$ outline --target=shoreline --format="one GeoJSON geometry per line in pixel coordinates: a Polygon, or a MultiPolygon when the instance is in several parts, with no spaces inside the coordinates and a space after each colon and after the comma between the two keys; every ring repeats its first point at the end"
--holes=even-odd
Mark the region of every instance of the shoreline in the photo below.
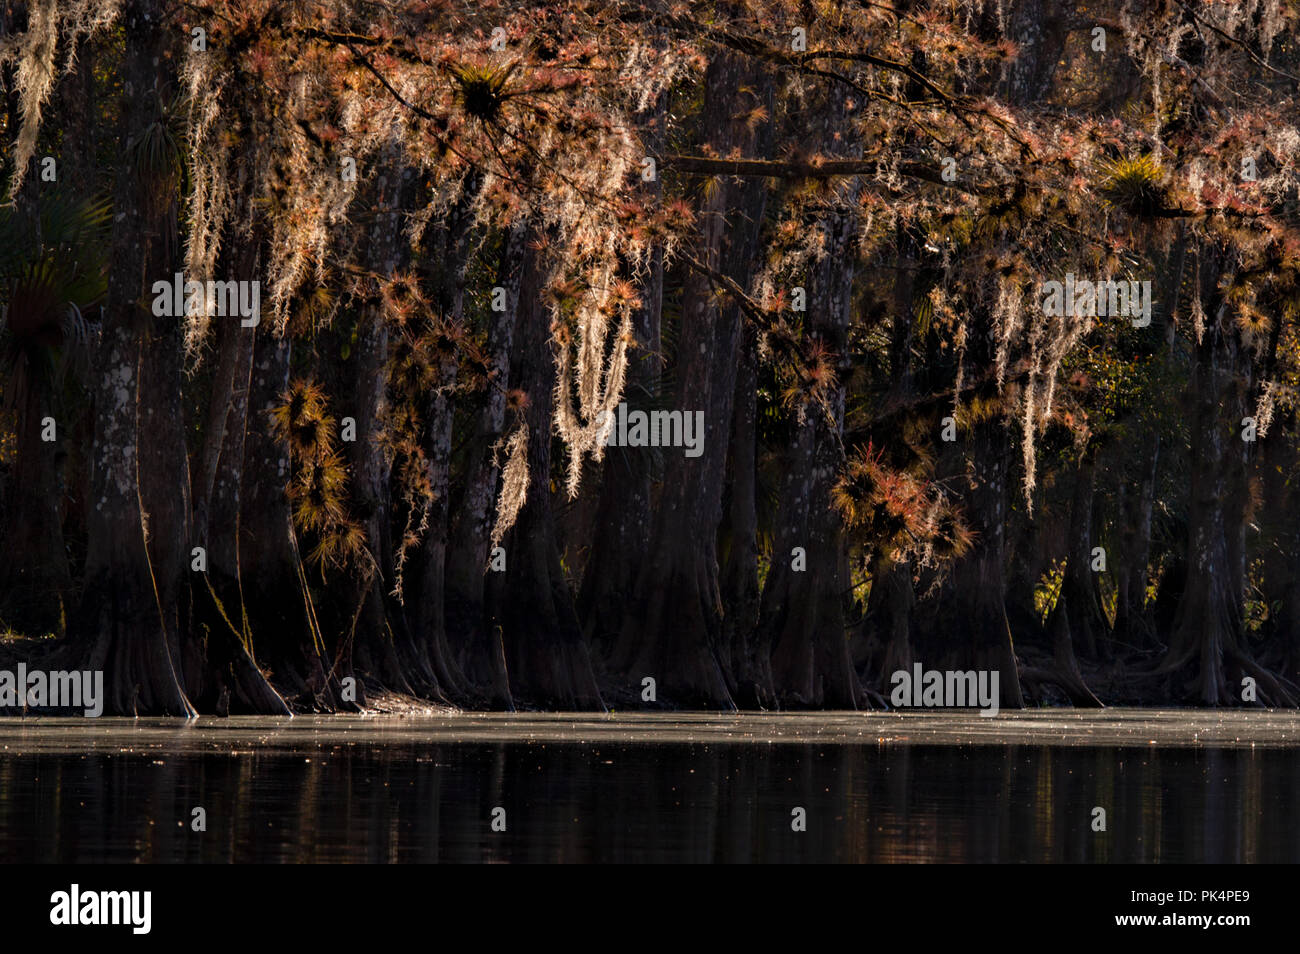
{"type": "Polygon", "coordinates": [[[979,717],[978,710],[763,713],[658,712],[547,712],[399,711],[288,716],[104,717],[93,719],[40,715],[0,720],[0,754],[14,755],[26,752],[176,750],[206,752],[250,745],[257,750],[316,751],[324,747],[488,744],[563,745],[849,745],[1004,749],[1014,747],[1161,749],[1300,749],[1300,713],[1291,710],[1117,709],[1101,710],[1045,709],[1006,711],[993,718],[979,717]]]}
{"type": "MultiPolygon", "coordinates": [[[[1043,672],[1045,660],[1036,646],[1028,646],[1018,654],[1022,682],[1042,690],[1038,696],[1029,695],[1023,708],[1000,706],[1001,713],[1052,711],[1104,712],[1117,710],[1233,712],[1287,712],[1300,710],[1268,708],[1257,703],[1227,707],[1191,706],[1176,703],[1169,695],[1137,691],[1141,683],[1159,678],[1154,674],[1117,670],[1114,662],[1106,664],[1080,664],[1079,669],[1102,703],[1101,708],[1074,706],[1052,684],[1026,675],[1043,672]]],[[[524,716],[561,712],[521,703],[507,713],[500,709],[467,707],[442,703],[388,688],[368,673],[357,673],[368,703],[354,711],[324,711],[298,706],[273,674],[267,678],[297,716],[502,714],[524,716]]],[[[51,669],[67,669],[64,665],[55,665],[67,643],[58,636],[35,637],[0,633],[0,672],[24,666],[31,672],[48,663],[51,669]]],[[[601,686],[606,712],[654,714],[686,714],[700,711],[747,715],[845,712],[841,709],[798,709],[774,710],[741,707],[734,710],[704,710],[677,706],[669,700],[642,706],[633,687],[601,686]]],[[[878,705],[858,712],[883,714],[950,710],[954,707],[932,706],[895,707],[889,704],[890,688],[887,684],[881,690],[868,692],[878,705]]],[[[71,715],[69,708],[0,706],[0,719],[71,715]]],[[[197,717],[234,718],[246,713],[203,713],[197,717]]],[[[601,710],[585,710],[586,715],[599,714],[601,710]]]]}

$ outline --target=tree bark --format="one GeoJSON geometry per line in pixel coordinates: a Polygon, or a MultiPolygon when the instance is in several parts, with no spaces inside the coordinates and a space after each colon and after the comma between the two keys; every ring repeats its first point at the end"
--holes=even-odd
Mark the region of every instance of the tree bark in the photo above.
{"type": "MultiPolygon", "coordinates": [[[[846,546],[841,521],[831,502],[831,492],[844,461],[843,432],[849,360],[846,353],[852,316],[853,282],[856,271],[858,183],[855,179],[835,201],[842,204],[823,219],[824,253],[809,276],[807,330],[810,339],[836,358],[836,383],[826,396],[826,408],[809,401],[803,408],[786,464],[771,566],[763,588],[758,642],[771,648],[771,671],[777,697],[783,707],[820,707],[856,709],[863,696],[850,658],[845,605],[849,588],[846,546]],[[797,547],[805,551],[806,569],[797,569],[791,556],[797,547]]],[[[822,149],[831,155],[842,149],[841,143],[852,139],[844,88],[836,87],[823,109],[822,149]]]]}
{"type": "Polygon", "coordinates": [[[1068,627],[1074,645],[1080,649],[1086,658],[1095,660],[1109,655],[1106,644],[1109,629],[1097,581],[1097,573],[1092,569],[1094,516],[1093,503],[1096,491],[1096,448],[1091,446],[1083,452],[1076,466],[1075,478],[1069,525],[1069,548],[1065,573],[1062,583],[1062,595],[1066,596],[1071,616],[1068,627]]]}
{"type": "MultiPolygon", "coordinates": [[[[60,448],[70,421],[57,419],[53,413],[52,383],[39,376],[34,359],[24,351],[16,360],[28,363],[23,373],[25,385],[16,407],[14,463],[7,486],[0,537],[11,554],[24,554],[23,558],[6,560],[0,570],[0,610],[7,625],[16,632],[63,634],[65,605],[71,590],[71,574],[62,532],[62,490],[59,477],[60,448]],[[55,418],[55,441],[43,441],[42,433],[46,416],[55,418]]],[[[10,386],[20,378],[17,374],[10,377],[10,386]]]]}
{"type": "Polygon", "coordinates": [[[462,670],[449,643],[446,610],[446,582],[451,523],[451,477],[455,407],[454,395],[458,380],[461,349],[458,338],[463,327],[465,275],[473,226],[470,208],[477,183],[472,181],[467,195],[436,232],[439,261],[432,279],[438,292],[438,322],[427,333],[436,336],[435,350],[438,355],[438,385],[428,402],[426,451],[430,497],[424,516],[425,531],[415,563],[418,584],[414,589],[415,605],[408,604],[408,616],[413,642],[422,652],[444,692],[463,699],[469,691],[462,670]]]}
{"type": "Polygon", "coordinates": [[[277,334],[271,322],[263,321],[256,330],[249,388],[249,411],[245,430],[242,472],[246,475],[239,503],[239,563],[244,612],[250,639],[275,680],[297,708],[310,711],[331,711],[337,708],[357,709],[366,703],[363,687],[356,681],[354,701],[344,698],[341,679],[354,676],[349,648],[343,634],[322,632],[297,542],[287,490],[291,474],[290,446],[273,430],[271,412],[284,402],[289,383],[291,340],[277,334]]]}
{"type": "Polygon", "coordinates": [[[554,709],[604,709],[569,587],[560,561],[551,506],[551,444],[556,373],[547,310],[539,293],[544,285],[540,255],[529,255],[521,286],[526,291],[521,300],[511,377],[528,396],[523,416],[528,430],[528,487],[526,500],[515,524],[503,539],[506,567],[500,589],[494,590],[494,617],[499,620],[512,697],[554,709]]]}
{"type": "MultiPolygon", "coordinates": [[[[605,453],[591,548],[585,563],[578,604],[586,638],[600,656],[608,655],[624,622],[627,597],[635,588],[637,572],[645,559],[650,542],[652,477],[651,459],[643,448],[609,447],[605,453]]],[[[653,249],[645,274],[627,276],[638,284],[641,302],[634,317],[635,349],[630,356],[624,400],[629,410],[649,411],[659,398],[662,367],[661,332],[664,268],[662,247],[653,249]]],[[[656,156],[662,152],[667,109],[662,99],[638,117],[647,151],[656,156]]],[[[662,202],[662,182],[658,175],[652,182],[640,182],[638,196],[651,208],[662,202]]]]}
{"type": "MultiPolygon", "coordinates": [[[[251,378],[256,332],[235,318],[223,317],[217,326],[218,360],[204,441],[203,469],[195,505],[195,540],[206,549],[207,572],[193,575],[194,633],[185,645],[187,693],[201,708],[221,714],[234,713],[288,715],[292,710],[260,671],[253,655],[253,640],[243,597],[240,556],[241,500],[246,481],[244,472],[251,378]]],[[[235,280],[251,281],[256,274],[262,235],[257,227],[235,256],[235,280]]],[[[248,483],[271,476],[252,474],[248,483]]]]}
{"type": "Polygon", "coordinates": [[[389,326],[380,297],[379,283],[391,278],[407,263],[409,250],[402,238],[403,212],[412,193],[414,171],[399,164],[395,148],[387,150],[372,197],[373,223],[369,231],[365,260],[370,272],[368,298],[362,308],[354,365],[351,403],[357,438],[346,446],[352,469],[352,502],[366,535],[366,553],[355,574],[356,625],[354,650],[359,667],[391,690],[441,699],[441,693],[432,671],[413,645],[403,615],[395,605],[390,608],[390,593],[395,577],[395,560],[390,514],[390,460],[383,445],[382,434],[388,411],[389,326]]]}
{"type": "MultiPolygon", "coordinates": [[[[168,169],[149,166],[128,148],[119,163],[108,305],[95,382],[95,438],[86,580],[74,634],[86,653],[87,668],[105,670],[106,711],[117,714],[195,715],[177,675],[167,627],[176,623],[176,606],[161,603],[165,591],[174,596],[175,566],[162,568],[163,585],[156,588],[146,540],[140,476],[140,401],[153,395],[142,387],[141,367],[149,318],[138,303],[150,300],[151,282],[171,275],[176,231],[174,181],[168,169]]],[[[154,125],[166,121],[159,111],[172,83],[172,61],[160,0],[126,0],[121,20],[128,39],[123,66],[123,142],[139,142],[154,125]]],[[[169,450],[183,456],[184,441],[169,450]]]]}
{"type": "Polygon", "coordinates": [[[1116,641],[1138,648],[1151,648],[1156,636],[1146,604],[1146,593],[1149,579],[1152,521],[1155,498],[1155,487],[1160,457],[1160,434],[1156,433],[1142,443],[1138,453],[1139,479],[1136,488],[1122,483],[1120,493],[1123,525],[1119,533],[1120,549],[1115,555],[1117,584],[1116,611],[1113,633],[1116,641]]]}
{"type": "Polygon", "coordinates": [[[1293,684],[1300,685],[1300,482],[1290,480],[1284,499],[1287,504],[1288,521],[1283,537],[1286,555],[1286,582],[1280,602],[1279,617],[1275,631],[1278,643],[1281,675],[1293,684]]]}
{"type": "Polygon", "coordinates": [[[1194,697],[1204,705],[1222,705],[1242,700],[1242,680],[1247,676],[1257,681],[1257,701],[1267,705],[1294,705],[1296,700],[1272,674],[1257,664],[1246,652],[1242,640],[1241,573],[1234,569],[1234,546],[1228,535],[1242,515],[1240,493],[1233,493],[1234,469],[1240,465],[1240,450],[1231,444],[1240,440],[1242,409],[1239,381],[1245,372],[1238,334],[1226,317],[1230,306],[1220,295],[1218,253],[1208,248],[1202,251],[1201,282],[1203,300],[1213,305],[1202,340],[1195,347],[1195,363],[1190,389],[1192,401],[1192,445],[1185,586],[1166,653],[1156,672],[1170,674],[1176,698],[1194,697]]]}
{"type": "Polygon", "coordinates": [[[1105,617],[1091,567],[1092,502],[1095,491],[1095,448],[1087,448],[1078,462],[1069,526],[1069,551],[1062,587],[1047,626],[1053,649],[1053,668],[1045,671],[1025,671],[1021,676],[1027,681],[1033,680],[1053,682],[1065,692],[1072,705],[1084,707],[1102,707],[1101,703],[1087,686],[1080,671],[1075,651],[1076,643],[1085,646],[1090,658],[1097,658],[1100,641],[1104,637],[1105,617]]]}
{"type": "MultiPolygon", "coordinates": [[[[646,676],[656,678],[659,698],[687,706],[734,709],[720,660],[722,612],[716,550],[735,384],[740,314],[735,304],[721,304],[708,279],[692,270],[684,283],[676,405],[684,414],[704,410],[705,433],[700,457],[667,454],[664,487],[654,521],[648,558],[642,566],[610,668],[636,685],[646,676]]],[[[747,281],[766,198],[763,182],[723,183],[703,199],[698,259],[741,283],[747,281]]],[[[772,86],[755,67],[733,53],[723,52],[708,66],[705,83],[705,114],[711,148],[719,155],[756,153],[761,148],[754,128],[744,122],[744,113],[759,104],[767,105],[772,86]]]]}
{"type": "Polygon", "coordinates": [[[977,421],[970,429],[962,496],[965,513],[975,537],[969,552],[957,559],[935,595],[925,601],[924,648],[929,657],[920,659],[928,668],[998,671],[1002,708],[1023,708],[1017,661],[1005,606],[1004,536],[1007,517],[1008,452],[1010,444],[1007,422],[999,417],[977,421]]]}
{"type": "Polygon", "coordinates": [[[524,293],[531,299],[542,290],[532,285],[525,291],[521,284],[524,274],[537,275],[530,263],[536,252],[528,244],[536,239],[526,224],[519,223],[504,236],[496,284],[505,290],[505,310],[490,312],[486,348],[487,374],[486,393],[470,439],[468,471],[452,524],[452,544],[445,577],[445,626],[459,648],[457,661],[468,682],[498,708],[513,709],[499,634],[489,623],[486,613],[486,576],[492,528],[500,474],[494,451],[505,430],[507,393],[512,385],[510,361],[524,293]]]}
{"type": "MultiPolygon", "coordinates": [[[[878,551],[871,555],[871,584],[858,636],[859,676],[863,684],[876,692],[888,687],[893,673],[902,670],[911,671],[913,660],[911,637],[916,597],[910,564],[896,561],[891,553],[878,551]]],[[[915,391],[914,373],[911,359],[916,333],[915,313],[920,249],[912,236],[902,230],[896,240],[896,269],[892,294],[893,312],[889,328],[890,335],[888,395],[884,403],[908,404],[915,391]]]]}
{"type": "Polygon", "coordinates": [[[742,708],[765,707],[776,704],[769,653],[758,637],[760,606],[757,494],[757,422],[758,348],[756,332],[750,325],[741,328],[740,358],[736,384],[729,466],[730,474],[726,547],[721,576],[721,587],[724,611],[722,641],[725,654],[725,670],[733,698],[742,708]]]}
{"type": "Polygon", "coordinates": [[[911,642],[912,620],[916,599],[909,565],[895,561],[886,554],[877,554],[873,565],[871,585],[863,627],[870,627],[875,638],[866,641],[871,650],[861,675],[866,685],[882,689],[889,686],[893,673],[901,671],[911,672],[914,660],[911,642]]]}

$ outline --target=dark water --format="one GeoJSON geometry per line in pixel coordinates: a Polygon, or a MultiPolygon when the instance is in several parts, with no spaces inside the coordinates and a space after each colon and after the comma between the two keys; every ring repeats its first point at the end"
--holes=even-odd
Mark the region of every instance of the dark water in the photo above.
{"type": "Polygon", "coordinates": [[[1088,713],[1050,710],[982,718],[972,713],[744,715],[489,715],[170,720],[0,719],[0,859],[4,861],[297,862],[563,861],[929,861],[1300,862],[1300,715],[1294,713],[1119,710],[1088,713]],[[205,808],[207,831],[191,831],[192,808],[205,808]],[[792,808],[806,809],[806,832],[792,832],[792,808]],[[1106,809],[1106,832],[1092,831],[1093,807],[1106,809]],[[490,828],[495,807],[505,808],[506,832],[490,828]]]}

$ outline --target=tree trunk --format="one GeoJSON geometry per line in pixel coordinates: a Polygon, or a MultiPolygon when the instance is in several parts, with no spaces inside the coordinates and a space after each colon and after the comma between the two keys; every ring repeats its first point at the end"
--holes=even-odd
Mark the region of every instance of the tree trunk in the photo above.
{"type": "Polygon", "coordinates": [[[439,230],[440,259],[437,276],[439,325],[430,332],[441,337],[436,349],[439,356],[438,387],[429,399],[427,414],[427,457],[430,498],[425,516],[426,529],[416,563],[418,578],[414,606],[408,605],[411,633],[416,646],[424,652],[435,677],[445,692],[463,698],[468,691],[459,663],[449,644],[446,609],[447,560],[451,527],[451,473],[455,403],[453,397],[459,371],[460,349],[457,336],[463,328],[465,276],[473,223],[468,211],[474,188],[439,230]]]}
{"type": "MultiPolygon", "coordinates": [[[[175,567],[161,567],[163,584],[156,589],[146,541],[141,482],[136,468],[146,465],[140,454],[140,402],[153,394],[142,387],[141,364],[149,319],[138,303],[150,300],[151,283],[172,274],[175,233],[175,181],[169,169],[147,166],[141,156],[126,150],[119,164],[108,305],[94,388],[95,425],[92,503],[88,521],[89,538],[84,591],[73,633],[87,654],[86,667],[105,670],[106,711],[117,714],[195,714],[178,679],[167,627],[176,623],[176,606],[160,603],[166,584],[175,582],[175,567]]],[[[121,20],[127,40],[124,62],[123,142],[137,142],[154,124],[165,122],[159,110],[171,93],[171,66],[161,0],[126,0],[121,20]]],[[[184,441],[168,450],[184,456],[184,441]]],[[[157,517],[164,521],[170,512],[164,506],[157,517]]]]}
{"type": "MultiPolygon", "coordinates": [[[[720,660],[722,615],[716,550],[735,384],[740,317],[737,305],[721,304],[708,278],[691,270],[684,287],[676,405],[684,414],[702,410],[706,420],[701,456],[690,458],[674,451],[667,454],[664,488],[653,524],[649,557],[641,568],[610,668],[638,686],[646,675],[656,679],[659,698],[688,706],[734,708],[720,660]]],[[[767,194],[762,181],[741,184],[723,183],[703,199],[698,259],[743,284],[749,275],[767,194]]],[[[709,146],[718,154],[763,155],[754,131],[743,116],[756,105],[770,105],[771,84],[752,65],[733,53],[723,52],[710,64],[705,81],[705,108],[709,146]]]]}
{"type": "MultiPolygon", "coordinates": [[[[244,606],[240,557],[240,529],[250,389],[256,330],[244,327],[237,318],[224,317],[217,328],[218,361],[204,442],[202,482],[195,496],[195,539],[206,548],[207,572],[194,575],[194,632],[186,647],[202,664],[201,668],[186,664],[186,686],[191,699],[208,712],[290,715],[289,706],[261,673],[253,656],[253,640],[244,606]]],[[[237,255],[236,280],[251,281],[256,272],[261,242],[257,228],[237,255]]],[[[270,474],[254,474],[249,482],[271,478],[270,474]]]]}
{"type": "MultiPolygon", "coordinates": [[[[61,504],[63,496],[59,478],[60,449],[71,421],[55,419],[55,441],[43,441],[44,419],[53,416],[52,382],[40,379],[34,363],[25,352],[17,360],[28,364],[23,374],[26,388],[15,411],[16,418],[14,460],[5,498],[0,537],[11,554],[23,554],[23,558],[6,560],[0,570],[0,611],[7,626],[14,631],[33,634],[62,633],[64,629],[65,603],[71,588],[71,575],[62,531],[61,504]]],[[[20,377],[16,374],[10,377],[10,386],[20,377]]]]}
{"type": "Polygon", "coordinates": [[[369,300],[363,305],[354,360],[352,403],[356,440],[346,446],[352,468],[352,502],[366,535],[366,553],[355,573],[355,653],[358,666],[390,690],[441,698],[434,674],[414,649],[401,612],[390,612],[390,591],[394,583],[395,559],[391,528],[389,483],[392,469],[381,438],[388,411],[389,330],[378,284],[391,278],[406,264],[409,250],[403,240],[402,217],[413,183],[413,171],[398,164],[394,148],[387,152],[373,194],[374,221],[369,232],[365,259],[372,276],[369,280],[369,300]]]}
{"type": "Polygon", "coordinates": [[[527,225],[517,224],[504,238],[496,284],[505,290],[505,310],[490,312],[485,356],[488,366],[487,391],[470,442],[468,472],[452,525],[452,546],[445,577],[445,627],[460,649],[457,661],[468,682],[488,695],[493,706],[513,709],[499,635],[487,621],[485,584],[493,520],[498,489],[499,467],[493,453],[504,432],[507,394],[512,382],[510,363],[517,323],[525,293],[531,301],[542,289],[532,286],[525,290],[521,284],[524,273],[537,277],[530,263],[536,252],[529,244],[535,239],[527,225]]]}
{"type": "MultiPolygon", "coordinates": [[[[650,541],[651,497],[651,460],[644,448],[610,447],[605,452],[591,548],[585,563],[578,607],[588,641],[599,654],[606,656],[615,644],[624,621],[627,598],[635,586],[637,573],[646,556],[650,541]]],[[[663,249],[654,248],[645,274],[627,276],[638,283],[641,301],[634,317],[635,350],[630,354],[624,400],[629,410],[649,411],[659,397],[662,363],[663,249]]],[[[667,109],[662,99],[639,117],[646,149],[657,156],[663,148],[667,109]]],[[[649,207],[657,207],[662,199],[662,184],[658,176],[651,182],[639,183],[639,196],[649,207]]]]}
{"type": "Polygon", "coordinates": [[[551,507],[551,446],[556,370],[550,340],[550,317],[539,293],[544,284],[540,255],[529,255],[521,286],[526,292],[521,300],[511,377],[528,396],[524,416],[528,432],[528,486],[526,500],[516,522],[503,540],[506,563],[501,589],[494,592],[495,614],[500,624],[512,696],[552,709],[604,709],[558,550],[551,507]]]}
{"type": "Polygon", "coordinates": [[[1288,518],[1283,538],[1285,548],[1287,581],[1283,591],[1276,630],[1280,660],[1281,675],[1291,683],[1300,685],[1300,482],[1291,479],[1288,483],[1285,499],[1288,518]]]}
{"type": "Polygon", "coordinates": [[[1092,568],[1093,500],[1095,494],[1096,448],[1087,447],[1077,463],[1068,534],[1067,565],[1060,592],[1047,626],[1052,643],[1054,667],[1048,671],[1026,670],[1021,676],[1027,681],[1051,681],[1064,690],[1073,706],[1100,707],[1101,703],[1088,688],[1079,669],[1075,651],[1075,645],[1083,646],[1090,659],[1096,659],[1105,634],[1105,617],[1092,568]]]}
{"type": "MultiPolygon", "coordinates": [[[[862,695],[850,657],[845,604],[849,588],[846,547],[841,520],[831,504],[831,492],[844,461],[843,431],[849,362],[847,350],[857,252],[857,179],[837,198],[842,205],[823,220],[824,252],[809,278],[807,334],[836,358],[836,385],[828,392],[824,409],[811,401],[802,410],[785,468],[786,477],[778,515],[771,567],[764,586],[759,627],[759,644],[771,647],[771,671],[777,697],[783,707],[820,707],[856,709],[862,695]],[[805,552],[806,568],[796,568],[792,556],[797,547],[805,552]]],[[[848,109],[843,88],[837,86],[823,109],[822,148],[829,156],[843,150],[839,143],[850,141],[848,109]]]]}
{"type": "Polygon", "coordinates": [[[98,136],[95,66],[101,57],[99,38],[87,38],[78,43],[76,60],[71,70],[61,78],[58,87],[59,113],[62,129],[62,145],[57,170],[61,189],[67,189],[82,199],[94,199],[98,190],[97,176],[98,136]]]}
{"type": "Polygon", "coordinates": [[[175,655],[189,640],[190,611],[191,549],[197,545],[192,536],[188,455],[182,398],[184,317],[156,317],[144,343],[139,386],[140,433],[149,437],[140,442],[138,456],[139,487],[152,568],[169,640],[175,655]]]}
{"type": "Polygon", "coordinates": [[[891,685],[892,674],[901,671],[911,672],[914,661],[911,643],[912,618],[916,600],[909,564],[895,562],[888,554],[878,554],[874,562],[871,586],[863,627],[870,627],[874,638],[866,641],[872,652],[862,670],[865,684],[883,692],[891,685]]]}
{"type": "Polygon", "coordinates": [[[290,448],[272,427],[271,411],[282,403],[289,384],[291,341],[275,332],[272,322],[264,321],[257,327],[249,390],[249,410],[245,432],[242,471],[250,478],[244,482],[239,503],[239,560],[243,605],[250,639],[277,682],[300,710],[331,711],[337,708],[357,709],[366,703],[363,689],[358,682],[354,701],[344,698],[341,680],[353,675],[350,651],[342,634],[325,634],[320,627],[294,531],[287,489],[291,473],[290,448]]]}
{"type": "MultiPolygon", "coordinates": [[[[893,673],[902,670],[911,671],[913,660],[911,637],[916,596],[913,586],[913,568],[907,563],[898,563],[890,553],[878,551],[871,556],[871,584],[858,637],[859,673],[862,684],[876,693],[888,687],[893,673]]],[[[893,314],[890,322],[889,387],[885,404],[907,402],[915,392],[912,356],[917,327],[914,319],[920,262],[920,250],[914,238],[901,230],[896,239],[896,269],[893,291],[893,314]]]]}
{"type": "Polygon", "coordinates": [[[1077,463],[1069,526],[1069,548],[1065,573],[1062,583],[1062,595],[1067,596],[1071,614],[1068,629],[1075,646],[1079,647],[1086,658],[1095,660],[1110,655],[1107,648],[1108,625],[1097,582],[1097,574],[1093,569],[1093,502],[1096,491],[1096,448],[1087,448],[1077,463]]]}
{"type": "Polygon", "coordinates": [[[998,672],[1002,708],[1023,708],[1017,661],[1005,606],[1004,536],[1007,517],[1008,456],[1010,437],[1006,420],[996,417],[978,421],[970,427],[965,479],[961,485],[965,514],[975,537],[969,552],[957,559],[935,595],[926,600],[925,653],[918,659],[929,668],[960,670],[973,669],[998,672]]]}
{"type": "Polygon", "coordinates": [[[1123,526],[1119,532],[1120,548],[1115,556],[1117,583],[1116,611],[1114,633],[1116,641],[1141,649],[1153,647],[1156,636],[1146,604],[1146,593],[1148,584],[1153,510],[1160,453],[1160,436],[1157,432],[1148,441],[1143,441],[1138,451],[1139,479],[1136,488],[1122,483],[1120,491],[1123,526]]]}
{"type": "Polygon", "coordinates": [[[238,574],[238,482],[242,469],[242,450],[254,332],[227,318],[214,321],[217,357],[194,492],[194,545],[206,550],[207,573],[195,573],[192,589],[194,601],[193,630],[182,649],[184,683],[189,696],[199,709],[211,712],[229,683],[218,670],[219,647],[231,639],[245,637],[238,574]],[[237,451],[240,460],[231,460],[237,451]]]}
{"type": "MultiPolygon", "coordinates": [[[[1157,629],[1152,606],[1147,608],[1146,597],[1150,571],[1152,523],[1161,455],[1161,436],[1158,416],[1142,414],[1151,433],[1149,439],[1141,441],[1133,456],[1137,482],[1135,489],[1126,480],[1120,487],[1121,509],[1124,525],[1120,530],[1121,552],[1116,555],[1118,589],[1114,632],[1115,640],[1140,649],[1153,649],[1164,634],[1157,629]]],[[[1178,309],[1183,286],[1188,243],[1185,231],[1181,226],[1164,265],[1159,300],[1165,305],[1157,309],[1147,332],[1148,340],[1154,341],[1157,359],[1152,365],[1154,373],[1161,374],[1170,361],[1176,334],[1173,318],[1178,309]]]]}
{"type": "Polygon", "coordinates": [[[1071,9],[1055,0],[1016,0],[1010,7],[1007,34],[1017,45],[1017,54],[1009,63],[1007,71],[1007,96],[1013,104],[1026,105],[1040,102],[1047,97],[1070,30],[1071,9]]]}
{"type": "Polygon", "coordinates": [[[1245,676],[1257,680],[1257,701],[1267,705],[1295,705],[1295,700],[1274,676],[1251,659],[1242,644],[1240,573],[1234,569],[1234,548],[1228,538],[1230,525],[1240,518],[1240,495],[1232,490],[1240,450],[1230,443],[1240,440],[1241,401],[1237,381],[1243,373],[1240,346],[1235,329],[1226,320],[1229,304],[1218,300],[1217,269],[1203,261],[1202,295],[1215,304],[1212,319],[1196,349],[1194,371],[1190,386],[1192,399],[1192,443],[1188,522],[1189,528],[1186,583],[1165,657],[1156,672],[1171,674],[1176,698],[1193,697],[1206,706],[1241,701],[1245,676]]]}
{"type": "MultiPolygon", "coordinates": [[[[1171,672],[1189,665],[1196,669],[1195,695],[1202,704],[1219,705],[1235,694],[1224,670],[1225,645],[1235,642],[1240,627],[1240,607],[1233,593],[1223,508],[1227,497],[1226,441],[1232,439],[1231,421],[1221,411],[1220,403],[1230,382],[1229,354],[1234,346],[1229,340],[1216,347],[1215,339],[1222,333],[1217,329],[1206,329],[1206,340],[1197,346],[1195,368],[1191,385],[1193,404],[1191,469],[1188,517],[1187,580],[1162,670],[1171,672]]],[[[1174,691],[1181,697],[1181,687],[1174,691]]]]}
{"type": "MultiPolygon", "coordinates": [[[[14,437],[13,464],[0,500],[0,533],[10,553],[24,554],[22,559],[7,560],[0,568],[0,616],[11,630],[30,634],[64,633],[66,602],[71,586],[71,572],[63,537],[61,510],[60,463],[73,422],[58,411],[57,381],[46,371],[54,342],[39,333],[14,340],[17,346],[3,390],[7,405],[13,408],[14,437]],[[43,436],[47,416],[54,419],[55,439],[47,442],[43,436]]],[[[38,182],[33,161],[13,202],[14,220],[26,223],[39,236],[38,182]]],[[[9,61],[0,76],[6,91],[7,130],[16,131],[21,120],[15,65],[9,61]]],[[[74,122],[83,114],[85,105],[80,89],[67,80],[58,86],[58,98],[74,122]]],[[[26,23],[26,9],[6,7],[0,14],[0,39],[26,23]]],[[[11,329],[18,323],[12,310],[6,316],[11,329]]],[[[6,182],[9,175],[0,163],[6,182]]]]}
{"type": "Polygon", "coordinates": [[[725,669],[733,698],[742,708],[765,707],[776,704],[768,647],[761,645],[758,636],[760,606],[757,495],[757,424],[758,346],[755,330],[747,324],[741,331],[740,359],[736,384],[730,456],[730,475],[726,547],[721,578],[721,587],[724,611],[723,638],[725,669]]]}

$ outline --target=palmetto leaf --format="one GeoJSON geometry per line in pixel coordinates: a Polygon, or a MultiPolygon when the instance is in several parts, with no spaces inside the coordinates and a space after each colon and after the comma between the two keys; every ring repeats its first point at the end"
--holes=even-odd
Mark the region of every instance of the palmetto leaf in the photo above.
{"type": "Polygon", "coordinates": [[[106,200],[79,200],[57,192],[43,197],[35,210],[11,206],[0,209],[0,322],[5,344],[0,353],[0,373],[10,374],[22,367],[24,387],[11,389],[6,397],[9,403],[26,401],[32,387],[51,389],[72,369],[84,367],[89,333],[83,312],[101,301],[106,293],[106,250],[111,210],[106,200]]]}

